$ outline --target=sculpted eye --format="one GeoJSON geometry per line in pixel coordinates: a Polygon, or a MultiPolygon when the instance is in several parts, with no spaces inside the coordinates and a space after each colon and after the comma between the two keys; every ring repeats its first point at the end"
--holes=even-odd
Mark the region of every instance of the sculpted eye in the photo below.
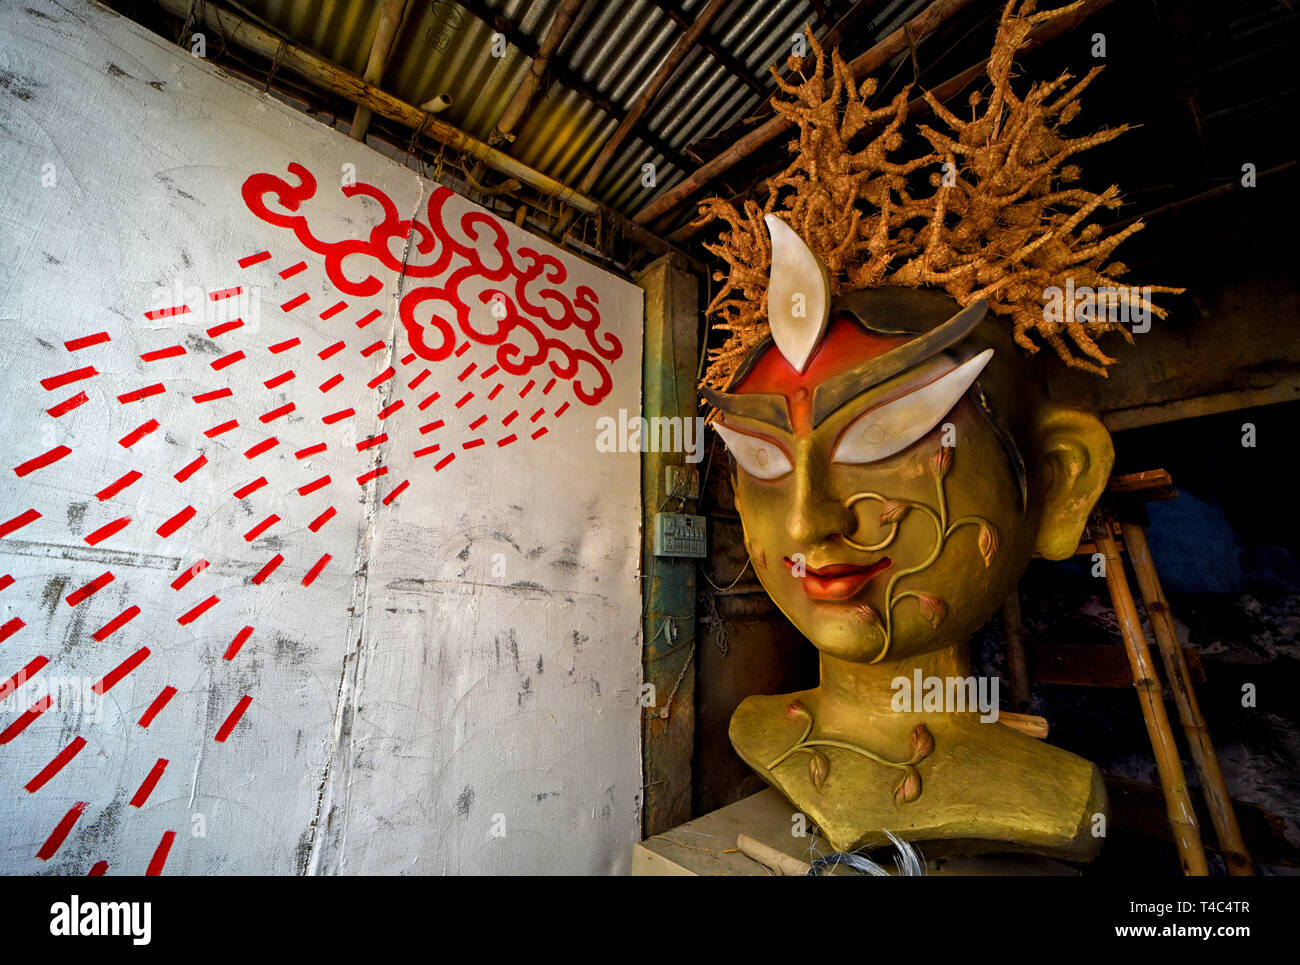
{"type": "Polygon", "coordinates": [[[834,449],[831,461],[846,464],[862,464],[884,459],[907,448],[931,430],[958,402],[993,356],[993,349],[987,349],[926,385],[866,412],[855,420],[842,434],[834,449]]]}
{"type": "Polygon", "coordinates": [[[784,451],[772,441],[732,429],[716,421],[712,426],[719,433],[731,454],[745,471],[758,479],[767,480],[776,479],[791,472],[792,466],[784,451]]]}

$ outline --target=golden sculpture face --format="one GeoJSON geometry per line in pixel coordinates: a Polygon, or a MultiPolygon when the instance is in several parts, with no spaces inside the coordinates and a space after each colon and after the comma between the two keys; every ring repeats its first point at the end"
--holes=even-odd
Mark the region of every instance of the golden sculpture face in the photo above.
{"type": "Polygon", "coordinates": [[[851,661],[891,660],[942,648],[966,639],[1000,605],[1033,550],[1018,480],[1006,443],[966,388],[973,371],[990,367],[984,377],[997,374],[997,352],[977,353],[965,361],[941,353],[863,392],[813,427],[809,405],[814,391],[854,365],[906,342],[907,338],[871,336],[846,319],[837,319],[802,377],[770,349],[737,386],[738,394],[782,394],[788,400],[789,428],[734,413],[724,414],[720,429],[736,462],[735,491],[747,549],[761,584],[794,625],[824,653],[851,661]]]}

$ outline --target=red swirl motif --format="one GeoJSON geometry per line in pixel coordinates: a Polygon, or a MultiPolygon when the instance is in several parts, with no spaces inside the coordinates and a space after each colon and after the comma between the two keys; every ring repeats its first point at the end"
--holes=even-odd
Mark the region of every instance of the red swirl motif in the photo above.
{"type": "Polygon", "coordinates": [[[401,218],[393,201],[380,188],[360,182],[341,187],[344,197],[364,196],[379,204],[384,218],[370,230],[368,239],[327,241],[314,236],[300,207],[317,194],[317,180],[305,166],[290,162],[287,172],[297,183],[270,173],[253,174],[242,185],[242,196],[251,213],[269,224],[290,229],[306,248],[322,256],[327,277],[341,294],[372,297],[385,287],[378,268],[412,279],[431,279],[433,283],[412,288],[401,297],[398,312],[412,352],[434,363],[450,357],[464,341],[495,347],[495,360],[505,372],[519,376],[545,364],[557,378],[572,381],[575,398],[588,405],[598,405],[612,390],[612,378],[606,363],[622,357],[622,344],[610,331],[601,331],[597,295],[589,286],[577,285],[571,296],[562,290],[568,274],[561,260],[526,246],[512,250],[504,226],[489,213],[471,210],[456,217],[443,211],[454,192],[439,186],[427,200],[427,222],[401,218]],[[563,337],[573,332],[582,336],[578,346],[572,345],[563,337]]]}

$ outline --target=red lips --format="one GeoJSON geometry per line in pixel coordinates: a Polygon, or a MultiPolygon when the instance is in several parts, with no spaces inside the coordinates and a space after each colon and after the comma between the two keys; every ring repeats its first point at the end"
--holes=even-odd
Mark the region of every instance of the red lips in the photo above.
{"type": "MultiPolygon", "coordinates": [[[[872,578],[890,566],[892,561],[887,556],[870,565],[838,564],[816,568],[804,565],[804,574],[800,579],[805,591],[811,599],[823,601],[844,601],[856,596],[872,578]]],[[[795,563],[787,556],[783,561],[793,570],[795,563]]]]}

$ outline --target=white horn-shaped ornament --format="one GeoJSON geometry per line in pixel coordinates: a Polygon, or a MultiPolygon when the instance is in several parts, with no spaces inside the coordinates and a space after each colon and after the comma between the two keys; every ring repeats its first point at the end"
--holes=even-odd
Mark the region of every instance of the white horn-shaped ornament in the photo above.
{"type": "Polygon", "coordinates": [[[764,218],[771,240],[772,252],[767,299],[770,328],[774,343],[784,358],[799,372],[803,372],[811,355],[825,333],[829,316],[830,288],[826,269],[801,237],[780,218],[768,213],[764,218]]]}

